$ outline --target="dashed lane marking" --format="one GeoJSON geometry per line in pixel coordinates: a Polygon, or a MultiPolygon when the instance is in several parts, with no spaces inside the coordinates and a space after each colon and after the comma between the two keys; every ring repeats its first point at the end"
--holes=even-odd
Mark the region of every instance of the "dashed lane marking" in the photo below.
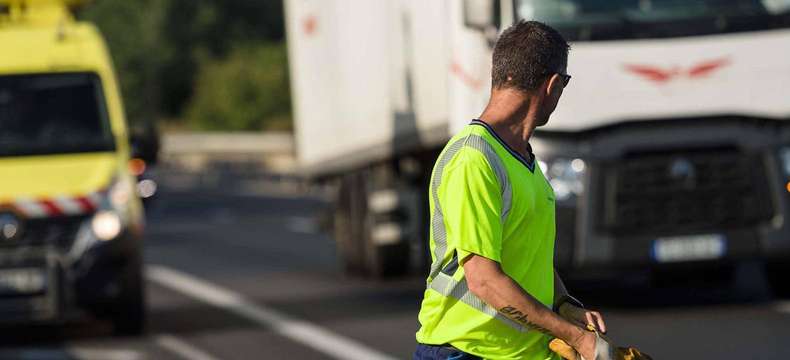
{"type": "Polygon", "coordinates": [[[155,339],[156,343],[161,347],[177,355],[185,360],[218,360],[217,358],[198,348],[170,334],[157,335],[155,339]]]}
{"type": "Polygon", "coordinates": [[[148,265],[146,271],[146,276],[148,280],[198,300],[245,318],[266,327],[283,336],[337,359],[360,360],[390,360],[395,358],[380,352],[356,341],[334,333],[317,325],[302,320],[296,319],[272,309],[253,303],[242,295],[177,270],[162,266],[148,265]]]}
{"type": "Polygon", "coordinates": [[[790,314],[790,301],[777,301],[779,302],[774,303],[773,308],[777,311],[785,313],[790,314]]]}
{"type": "Polygon", "coordinates": [[[314,219],[305,217],[291,217],[286,221],[286,226],[291,232],[307,234],[315,234],[319,232],[318,227],[314,219]]]}
{"type": "MultiPolygon", "coordinates": [[[[105,349],[101,349],[77,347],[71,347],[66,350],[70,358],[75,358],[81,360],[142,360],[143,356],[139,352],[131,350],[105,349]]],[[[40,357],[36,359],[53,359],[49,357],[40,357]]]]}

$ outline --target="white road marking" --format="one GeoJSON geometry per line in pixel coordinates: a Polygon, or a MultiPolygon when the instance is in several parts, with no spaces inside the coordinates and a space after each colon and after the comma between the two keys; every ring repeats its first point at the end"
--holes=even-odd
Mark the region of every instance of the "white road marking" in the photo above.
{"type": "Polygon", "coordinates": [[[291,232],[309,234],[314,234],[318,233],[318,227],[314,219],[306,217],[291,217],[286,221],[286,226],[291,232]]]}
{"type": "Polygon", "coordinates": [[[179,271],[162,266],[148,265],[145,273],[148,280],[178,292],[240,316],[264,326],[281,335],[337,359],[360,360],[388,360],[396,358],[380,352],[356,341],[331,332],[317,325],[291,317],[272,309],[253,303],[240,294],[231,291],[179,271]]]}
{"type": "Polygon", "coordinates": [[[790,314],[790,301],[778,301],[773,304],[773,308],[777,311],[785,313],[790,314]]]}
{"type": "Polygon", "coordinates": [[[186,360],[217,360],[217,358],[198,348],[170,334],[157,335],[155,339],[156,343],[161,347],[177,355],[186,360]]]}
{"type": "MultiPolygon", "coordinates": [[[[139,352],[131,350],[98,349],[93,348],[71,347],[66,350],[71,357],[82,360],[139,360],[143,358],[139,352]]],[[[46,358],[48,357],[41,357],[38,359],[46,358]]]]}

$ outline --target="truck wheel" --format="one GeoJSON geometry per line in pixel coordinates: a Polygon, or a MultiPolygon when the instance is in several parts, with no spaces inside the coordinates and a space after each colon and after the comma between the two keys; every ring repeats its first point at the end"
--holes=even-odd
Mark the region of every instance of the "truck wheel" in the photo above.
{"type": "Polygon", "coordinates": [[[776,296],[782,298],[790,298],[790,279],[788,279],[787,275],[790,270],[790,263],[770,263],[766,265],[765,272],[767,280],[773,291],[776,296]]]}
{"type": "Polygon", "coordinates": [[[359,238],[358,222],[355,219],[359,212],[358,208],[360,203],[358,191],[359,185],[359,180],[357,176],[351,175],[346,175],[340,182],[335,203],[333,231],[340,259],[344,268],[345,272],[349,274],[360,275],[364,273],[365,264],[364,253],[364,248],[359,238]]]}
{"type": "Polygon", "coordinates": [[[142,266],[141,261],[137,260],[130,263],[121,275],[120,291],[117,297],[110,307],[108,315],[113,325],[115,334],[125,336],[136,336],[144,333],[146,321],[146,309],[144,285],[142,274],[142,266]]]}
{"type": "Polygon", "coordinates": [[[334,233],[341,260],[347,273],[354,275],[377,277],[385,277],[403,274],[409,270],[409,248],[407,243],[403,241],[390,244],[376,244],[373,240],[372,229],[376,220],[368,206],[368,198],[372,185],[371,176],[365,172],[358,172],[346,176],[342,179],[338,192],[334,220],[334,233]]]}
{"type": "Polygon", "coordinates": [[[397,244],[374,246],[369,250],[374,253],[369,257],[369,275],[378,278],[390,277],[402,275],[408,272],[410,263],[409,258],[409,250],[406,244],[402,242],[397,244]]]}

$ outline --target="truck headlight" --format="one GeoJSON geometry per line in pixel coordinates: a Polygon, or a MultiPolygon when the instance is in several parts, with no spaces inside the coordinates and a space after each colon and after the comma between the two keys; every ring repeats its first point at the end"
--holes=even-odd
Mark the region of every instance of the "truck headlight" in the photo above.
{"type": "Polygon", "coordinates": [[[586,169],[586,163],[581,159],[556,158],[548,162],[539,161],[540,166],[552,187],[558,201],[563,201],[575,196],[582,194],[584,190],[583,180],[586,169]]]}
{"type": "Polygon", "coordinates": [[[790,147],[782,147],[779,151],[779,157],[783,171],[784,171],[785,176],[790,176],[790,147]]]}
{"type": "Polygon", "coordinates": [[[114,239],[120,234],[122,227],[121,220],[119,216],[116,212],[108,210],[102,210],[95,214],[91,222],[91,228],[98,239],[106,241],[114,239]]]}

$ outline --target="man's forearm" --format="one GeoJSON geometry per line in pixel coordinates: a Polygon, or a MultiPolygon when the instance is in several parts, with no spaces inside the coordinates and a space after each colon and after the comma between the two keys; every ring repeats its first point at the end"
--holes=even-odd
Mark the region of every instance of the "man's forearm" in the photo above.
{"type": "MultiPolygon", "coordinates": [[[[574,344],[583,336],[583,330],[575,325],[564,319],[541,303],[517,284],[515,281],[499,270],[487,269],[485,274],[476,274],[471,277],[478,279],[482,276],[484,280],[474,282],[473,292],[485,302],[509,318],[521,324],[552,335],[564,340],[569,343],[574,344]]],[[[469,271],[466,276],[469,277],[469,271]]]]}
{"type": "Polygon", "coordinates": [[[526,326],[530,326],[539,331],[550,334],[571,343],[575,342],[582,334],[581,329],[564,319],[541,303],[517,284],[515,281],[503,274],[504,276],[494,280],[490,289],[481,296],[482,300],[493,306],[509,318],[526,326]]]}

